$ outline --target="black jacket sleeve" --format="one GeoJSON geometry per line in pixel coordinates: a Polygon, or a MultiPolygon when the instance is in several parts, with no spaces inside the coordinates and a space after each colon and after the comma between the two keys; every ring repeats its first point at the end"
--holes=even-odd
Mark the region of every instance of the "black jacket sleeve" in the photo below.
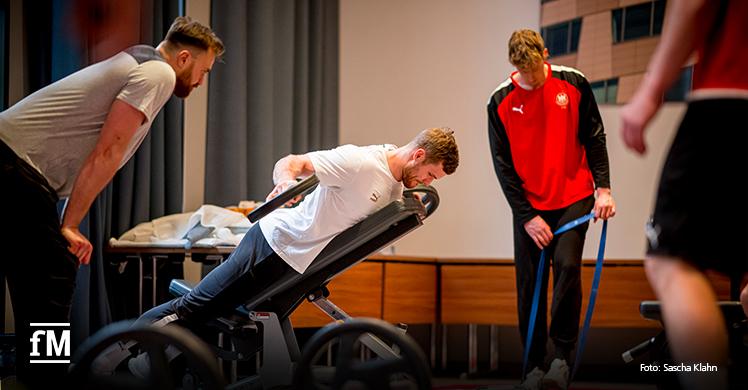
{"type": "Polygon", "coordinates": [[[492,98],[488,106],[488,124],[489,142],[495,171],[503,191],[512,210],[514,216],[522,225],[536,216],[539,213],[534,209],[526,198],[522,185],[523,183],[514,166],[511,154],[508,138],[503,124],[498,116],[497,105],[492,98]]]}
{"type": "Polygon", "coordinates": [[[591,171],[596,188],[610,188],[609,167],[609,163],[606,144],[606,137],[601,116],[589,83],[585,78],[580,76],[578,84],[581,94],[579,109],[579,139],[585,150],[589,167],[591,171]]]}

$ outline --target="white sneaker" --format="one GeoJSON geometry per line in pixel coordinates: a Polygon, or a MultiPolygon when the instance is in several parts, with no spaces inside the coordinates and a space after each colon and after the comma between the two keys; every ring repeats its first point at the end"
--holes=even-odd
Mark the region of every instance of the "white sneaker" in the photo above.
{"type": "Polygon", "coordinates": [[[566,390],[568,386],[569,376],[569,368],[565,360],[561,359],[554,359],[547,374],[542,379],[542,388],[549,390],[566,390]]]}
{"type": "Polygon", "coordinates": [[[141,379],[147,379],[150,374],[150,360],[147,353],[143,352],[128,361],[128,368],[131,374],[141,379]]]}
{"type": "MultiPolygon", "coordinates": [[[[131,374],[141,379],[147,379],[150,374],[151,367],[148,353],[142,351],[138,356],[131,358],[128,362],[128,368],[131,374]]],[[[166,357],[167,363],[169,363],[182,353],[179,350],[169,344],[164,351],[166,357]]]]}
{"type": "Polygon", "coordinates": [[[115,371],[118,365],[124,361],[130,354],[129,348],[133,345],[130,343],[117,342],[106,349],[95,358],[91,365],[91,372],[100,375],[112,375],[115,371]]]}
{"type": "Polygon", "coordinates": [[[541,390],[542,380],[545,374],[539,367],[535,367],[531,372],[527,374],[523,382],[513,388],[516,390],[541,390]]]}

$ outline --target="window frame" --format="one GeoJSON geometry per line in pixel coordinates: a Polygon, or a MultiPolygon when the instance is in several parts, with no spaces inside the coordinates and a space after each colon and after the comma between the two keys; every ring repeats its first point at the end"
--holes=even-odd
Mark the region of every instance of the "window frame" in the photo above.
{"type": "Polygon", "coordinates": [[[619,77],[615,77],[609,79],[593,81],[590,82],[590,87],[595,97],[595,100],[598,105],[603,104],[618,104],[618,88],[620,84],[619,77]],[[595,94],[595,88],[599,87],[599,85],[602,85],[602,90],[601,95],[604,99],[602,101],[598,100],[595,94]],[[616,90],[616,94],[612,100],[608,99],[610,91],[615,85],[616,90]]]}
{"type": "Polygon", "coordinates": [[[667,0],[653,0],[648,2],[636,4],[624,7],[616,8],[611,10],[611,16],[612,36],[613,44],[617,44],[661,35],[662,24],[664,23],[665,12],[664,11],[667,5],[667,0]],[[640,36],[626,39],[626,30],[627,14],[633,7],[640,7],[645,4],[649,5],[648,35],[640,36]],[[656,3],[662,3],[662,15],[663,21],[660,21],[660,32],[655,32],[655,19],[658,15],[656,11],[656,3]],[[620,26],[615,27],[616,12],[620,12],[620,26]]]}
{"type": "Polygon", "coordinates": [[[663,95],[663,102],[682,102],[686,101],[689,94],[693,89],[693,75],[694,65],[685,66],[681,69],[678,77],[676,80],[663,95]],[[676,88],[680,89],[682,88],[683,95],[676,95],[676,92],[680,92],[676,88]]]}
{"type": "Polygon", "coordinates": [[[555,53],[549,49],[549,57],[554,57],[578,53],[579,43],[579,38],[581,34],[583,26],[583,17],[578,17],[573,19],[542,27],[540,32],[546,44],[546,48],[549,48],[548,31],[551,29],[556,29],[562,27],[566,27],[566,38],[565,47],[563,51],[559,53],[555,53]],[[573,31],[576,25],[578,25],[579,33],[574,43],[574,37],[573,31]]]}

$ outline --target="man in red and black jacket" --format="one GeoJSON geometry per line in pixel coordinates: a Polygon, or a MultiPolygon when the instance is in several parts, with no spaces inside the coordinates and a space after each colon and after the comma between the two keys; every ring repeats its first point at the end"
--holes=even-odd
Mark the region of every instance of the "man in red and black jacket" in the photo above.
{"type": "MultiPolygon", "coordinates": [[[[608,159],[603,124],[590,85],[582,73],[572,68],[547,64],[545,60],[548,55],[541,36],[533,30],[518,30],[513,33],[509,43],[509,61],[518,69],[494,91],[488,103],[489,139],[495,170],[504,193],[512,209],[514,224],[514,245],[520,333],[524,344],[527,335],[535,279],[541,250],[546,247],[553,266],[554,280],[550,335],[556,349],[549,370],[545,374],[546,318],[546,299],[541,299],[527,367],[534,367],[521,386],[528,389],[552,386],[564,388],[568,385],[568,363],[577,339],[581,306],[581,259],[587,223],[554,238],[552,232],[562,225],[594,210],[596,218],[606,219],[615,215],[615,204],[610,191],[608,159]]],[[[541,298],[547,296],[548,272],[542,282],[541,298]]]]}

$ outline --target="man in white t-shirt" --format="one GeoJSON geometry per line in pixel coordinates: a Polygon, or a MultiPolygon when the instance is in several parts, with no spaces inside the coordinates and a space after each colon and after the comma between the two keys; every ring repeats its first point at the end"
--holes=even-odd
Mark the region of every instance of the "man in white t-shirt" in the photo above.
{"type": "Polygon", "coordinates": [[[335,236],[393,201],[402,198],[403,187],[412,188],[420,183],[427,184],[455,171],[459,162],[457,146],[451,129],[433,128],[422,131],[407,145],[398,148],[392,145],[378,145],[362,147],[346,145],[335,149],[285,157],[277,162],[273,172],[274,190],[269,194],[268,199],[285,190],[299,178],[315,174],[320,182],[317,188],[296,207],[276,210],[266,216],[251,228],[239,245],[227,260],[207,275],[190,293],[154,308],[143,315],[140,319],[164,325],[178,319],[182,325],[194,330],[211,319],[231,313],[233,309],[272,284],[288,272],[303,273],[314,259],[335,236]]]}
{"type": "Polygon", "coordinates": [[[3,206],[5,222],[0,229],[0,244],[3,248],[0,265],[7,278],[15,315],[18,378],[32,387],[47,387],[41,382],[56,380],[55,375],[40,375],[37,370],[52,366],[65,373],[65,365],[36,364],[34,374],[30,370],[30,323],[69,323],[70,308],[78,264],[88,264],[93,246],[80,232],[78,226],[97,195],[134,153],[146,135],[155,117],[172,94],[183,98],[202,83],[217,57],[224,53],[223,44],[210,28],[188,18],[180,17],[174,21],[165,38],[156,48],[142,45],[132,47],[108,59],[87,67],[33,93],[0,114],[0,202],[3,206]],[[58,218],[56,204],[59,198],[69,198],[61,225],[58,218]]]}

